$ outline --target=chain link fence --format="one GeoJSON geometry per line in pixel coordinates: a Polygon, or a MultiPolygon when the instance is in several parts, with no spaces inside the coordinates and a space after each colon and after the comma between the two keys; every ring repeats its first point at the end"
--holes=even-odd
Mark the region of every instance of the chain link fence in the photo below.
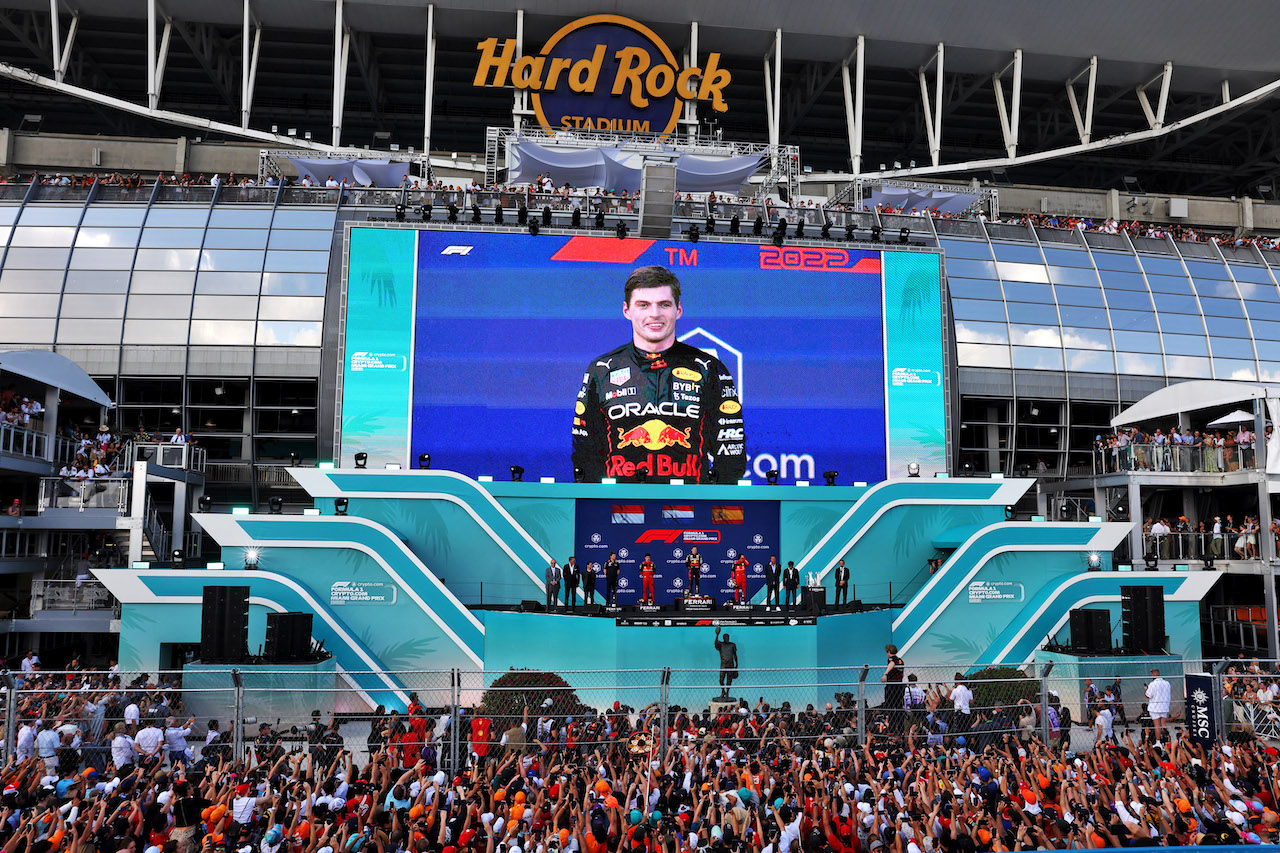
{"type": "Polygon", "coordinates": [[[1163,727],[1181,728],[1185,717],[1185,674],[1211,673],[1221,705],[1219,737],[1242,731],[1280,740],[1280,668],[1273,660],[1077,659],[1012,668],[863,666],[725,670],[705,669],[442,671],[344,671],[322,666],[243,670],[205,666],[155,673],[68,672],[6,675],[1,708],[5,756],[61,758],[42,754],[36,736],[43,720],[50,723],[83,768],[136,759],[139,753],[116,737],[122,733],[145,744],[142,730],[153,724],[162,734],[158,758],[172,762],[211,757],[270,757],[305,752],[330,763],[346,752],[361,765],[377,752],[389,751],[403,767],[421,759],[446,771],[464,767],[471,757],[514,750],[554,748],[583,754],[625,745],[637,731],[651,732],[653,761],[678,742],[715,738],[760,751],[774,744],[803,750],[872,747],[908,739],[920,747],[965,745],[977,752],[988,746],[1015,749],[1036,740],[1071,752],[1092,750],[1100,738],[1162,738],[1163,727]],[[1152,688],[1154,667],[1169,689],[1152,688]],[[1168,709],[1155,708],[1166,694],[1168,709]]]}

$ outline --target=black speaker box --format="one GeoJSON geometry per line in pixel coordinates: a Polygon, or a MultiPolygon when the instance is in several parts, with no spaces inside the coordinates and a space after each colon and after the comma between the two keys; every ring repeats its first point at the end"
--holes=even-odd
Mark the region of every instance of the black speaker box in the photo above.
{"type": "Polygon", "coordinates": [[[520,608],[522,612],[529,613],[544,612],[545,610],[544,602],[541,602],[533,600],[522,600],[521,603],[520,608]]]}
{"type": "Polygon", "coordinates": [[[1104,653],[1111,651],[1110,622],[1109,612],[1102,610],[1079,609],[1070,611],[1071,650],[1075,651],[1104,653]]]}
{"type": "Polygon", "coordinates": [[[244,662],[248,657],[248,608],[249,586],[204,586],[202,600],[200,658],[203,663],[219,662],[226,663],[244,662]]]}
{"type": "Polygon", "coordinates": [[[267,615],[264,657],[268,662],[277,663],[298,662],[308,660],[311,656],[311,633],[314,615],[310,613],[273,613],[267,615]]]}
{"type": "Polygon", "coordinates": [[[604,611],[604,605],[597,603],[590,604],[584,604],[579,608],[579,612],[584,615],[592,616],[601,615],[604,611]]]}
{"type": "Polygon", "coordinates": [[[1128,652],[1162,653],[1166,645],[1163,588],[1155,586],[1121,586],[1122,630],[1124,649],[1128,652]]]}

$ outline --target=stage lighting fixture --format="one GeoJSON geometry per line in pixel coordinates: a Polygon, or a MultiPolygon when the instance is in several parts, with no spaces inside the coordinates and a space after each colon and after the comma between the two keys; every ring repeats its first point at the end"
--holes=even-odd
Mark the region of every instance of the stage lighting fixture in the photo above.
{"type": "Polygon", "coordinates": [[[1144,557],[1145,568],[1149,571],[1154,571],[1158,570],[1158,558],[1156,553],[1153,551],[1145,554],[1144,557]]]}
{"type": "Polygon", "coordinates": [[[258,549],[254,548],[247,548],[244,553],[244,570],[257,570],[260,555],[258,549]]]}
{"type": "Polygon", "coordinates": [[[831,239],[830,233],[832,226],[832,222],[828,220],[823,223],[823,224],[820,230],[822,239],[827,240],[831,239]]]}
{"type": "Polygon", "coordinates": [[[282,496],[272,496],[269,500],[269,514],[276,515],[282,514],[283,510],[284,500],[282,496]]]}
{"type": "Polygon", "coordinates": [[[429,453],[421,453],[418,457],[418,468],[424,470],[430,469],[431,463],[431,457],[429,453]]]}
{"type": "Polygon", "coordinates": [[[552,212],[549,205],[543,208],[541,213],[542,225],[545,227],[549,227],[552,223],[552,212]]]}
{"type": "Polygon", "coordinates": [[[774,230],[771,240],[774,246],[779,247],[783,246],[785,239],[785,232],[781,230],[774,230]]]}
{"type": "Polygon", "coordinates": [[[763,216],[757,215],[753,221],[752,230],[754,236],[759,236],[763,235],[764,221],[763,216]]]}
{"type": "Polygon", "coordinates": [[[908,464],[907,469],[908,477],[915,478],[920,478],[920,466],[918,462],[913,461],[908,464]]]}
{"type": "Polygon", "coordinates": [[[1006,506],[1004,509],[1005,518],[1010,521],[1014,520],[1016,516],[1016,510],[1014,506],[1006,506]]]}
{"type": "Polygon", "coordinates": [[[517,223],[522,226],[527,224],[528,218],[528,208],[522,200],[517,210],[517,223]]]}
{"type": "Polygon", "coordinates": [[[417,209],[423,222],[429,221],[432,218],[433,206],[429,204],[423,204],[417,209]]]}
{"type": "Polygon", "coordinates": [[[1102,561],[1101,557],[1098,553],[1094,552],[1089,554],[1087,561],[1088,570],[1097,571],[1101,569],[1102,565],[1102,561]]]}
{"type": "Polygon", "coordinates": [[[719,484],[721,475],[720,470],[715,466],[713,465],[708,468],[706,482],[709,484],[719,484]]]}
{"type": "Polygon", "coordinates": [[[365,469],[367,465],[368,456],[367,452],[361,452],[354,454],[354,464],[357,469],[365,469]]]}
{"type": "Polygon", "coordinates": [[[729,233],[733,236],[738,236],[740,233],[741,221],[739,216],[736,214],[730,219],[729,228],[729,233]]]}
{"type": "Polygon", "coordinates": [[[1202,570],[1211,571],[1215,570],[1214,562],[1215,558],[1212,552],[1207,552],[1202,555],[1202,570]]]}
{"type": "Polygon", "coordinates": [[[574,482],[579,483],[584,482],[585,474],[584,470],[578,466],[574,466],[573,472],[574,482]]]}
{"type": "Polygon", "coordinates": [[[395,219],[399,222],[404,222],[406,215],[406,206],[402,203],[398,203],[395,207],[395,219]]]}
{"type": "Polygon", "coordinates": [[[184,561],[184,552],[180,549],[173,549],[171,556],[172,563],[174,568],[179,568],[183,567],[184,561]]]}
{"type": "Polygon", "coordinates": [[[767,485],[778,485],[779,471],[776,469],[772,469],[766,472],[767,485]]]}
{"type": "Polygon", "coordinates": [[[212,497],[208,495],[201,495],[198,499],[197,503],[199,512],[208,512],[212,511],[213,503],[212,497]]]}
{"type": "Polygon", "coordinates": [[[503,208],[500,204],[496,204],[494,210],[494,224],[499,225],[504,224],[504,212],[503,208]]]}
{"type": "Polygon", "coordinates": [[[628,227],[624,221],[619,220],[615,227],[615,234],[620,239],[626,238],[628,234],[628,227]]]}
{"type": "Polygon", "coordinates": [[[572,212],[571,217],[571,226],[574,228],[580,228],[582,220],[581,210],[579,208],[575,208],[572,212]]]}
{"type": "Polygon", "coordinates": [[[834,470],[823,472],[823,478],[824,476],[826,486],[835,486],[838,475],[838,472],[834,470]]]}
{"type": "Polygon", "coordinates": [[[805,224],[804,220],[801,218],[797,220],[795,231],[795,237],[801,240],[804,236],[804,228],[805,224]]]}
{"type": "Polygon", "coordinates": [[[873,225],[870,230],[871,242],[880,242],[883,231],[882,227],[878,225],[873,225]]]}
{"type": "Polygon", "coordinates": [[[899,243],[904,245],[909,243],[910,235],[910,230],[906,226],[900,229],[899,238],[899,243]]]}
{"type": "Polygon", "coordinates": [[[522,482],[522,480],[525,470],[522,466],[517,465],[513,465],[509,467],[512,482],[522,482]]]}
{"type": "Polygon", "coordinates": [[[605,214],[603,210],[598,210],[594,218],[595,224],[595,228],[600,229],[605,229],[605,214]]]}
{"type": "Polygon", "coordinates": [[[852,222],[847,222],[845,226],[845,240],[851,243],[854,239],[854,226],[852,222]]]}
{"type": "Polygon", "coordinates": [[[339,516],[346,516],[349,504],[349,499],[345,498],[337,498],[334,500],[335,514],[339,516]]]}
{"type": "Polygon", "coordinates": [[[705,226],[706,233],[710,234],[715,233],[715,217],[710,215],[706,217],[705,226]]]}
{"type": "Polygon", "coordinates": [[[471,207],[472,215],[471,222],[474,224],[480,224],[482,220],[482,212],[478,203],[473,203],[471,207]]]}
{"type": "Polygon", "coordinates": [[[537,236],[540,229],[537,220],[528,222],[528,231],[531,236],[537,236]]]}
{"type": "Polygon", "coordinates": [[[448,217],[448,222],[453,223],[458,223],[459,209],[456,204],[451,202],[447,207],[448,217]]]}
{"type": "Polygon", "coordinates": [[[687,234],[689,241],[693,243],[698,243],[700,236],[699,226],[693,223],[689,228],[687,234]]]}
{"type": "Polygon", "coordinates": [[[635,482],[640,483],[647,483],[648,477],[648,472],[641,470],[637,470],[635,476],[635,482]]]}

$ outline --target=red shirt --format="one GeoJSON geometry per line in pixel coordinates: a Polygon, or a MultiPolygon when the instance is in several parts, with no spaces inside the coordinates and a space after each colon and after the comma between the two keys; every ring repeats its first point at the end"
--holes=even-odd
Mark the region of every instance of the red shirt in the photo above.
{"type": "Polygon", "coordinates": [[[641,565],[641,572],[645,574],[653,574],[655,567],[654,562],[646,560],[641,565]]]}
{"type": "Polygon", "coordinates": [[[471,739],[472,751],[479,756],[487,756],[491,746],[490,741],[490,729],[491,723],[489,719],[484,717],[472,718],[471,725],[471,739]]]}

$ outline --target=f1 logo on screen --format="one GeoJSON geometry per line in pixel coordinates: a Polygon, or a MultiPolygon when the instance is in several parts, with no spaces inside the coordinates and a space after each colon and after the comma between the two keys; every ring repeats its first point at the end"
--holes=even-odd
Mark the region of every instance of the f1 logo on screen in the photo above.
{"type": "Polygon", "coordinates": [[[579,129],[670,134],[676,128],[685,100],[707,100],[717,113],[728,109],[723,93],[731,79],[730,73],[719,67],[720,53],[708,53],[705,67],[691,66],[681,69],[668,45],[646,25],[619,15],[602,14],[580,18],[565,25],[546,42],[539,53],[518,57],[516,40],[491,37],[476,44],[481,55],[472,85],[479,87],[512,87],[531,91],[533,108],[541,127],[551,130],[579,129]]]}

